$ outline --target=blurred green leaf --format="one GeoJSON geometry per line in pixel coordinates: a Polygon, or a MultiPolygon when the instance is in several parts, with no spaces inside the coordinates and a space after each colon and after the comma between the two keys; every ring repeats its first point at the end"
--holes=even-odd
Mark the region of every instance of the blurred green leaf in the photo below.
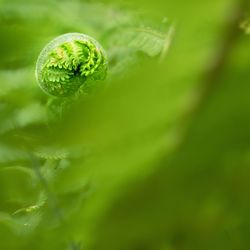
{"type": "Polygon", "coordinates": [[[216,1],[134,1],[59,1],[53,0],[20,2],[15,0],[0,2],[0,32],[1,36],[0,83],[0,230],[1,240],[0,249],[48,249],[131,250],[248,249],[250,245],[249,238],[249,204],[247,197],[249,186],[249,122],[249,35],[247,37],[249,5],[247,1],[226,0],[216,1]],[[82,32],[95,37],[107,51],[109,59],[109,76],[104,87],[90,95],[68,100],[48,98],[37,86],[34,73],[36,59],[43,46],[54,37],[66,32],[82,32]],[[245,3],[243,15],[234,20],[241,12],[236,7],[245,3]]]}

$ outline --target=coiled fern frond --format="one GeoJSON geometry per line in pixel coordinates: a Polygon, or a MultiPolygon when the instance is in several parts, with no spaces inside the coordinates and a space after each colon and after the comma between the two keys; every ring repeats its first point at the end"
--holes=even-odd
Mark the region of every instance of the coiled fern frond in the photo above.
{"type": "Polygon", "coordinates": [[[36,67],[36,75],[39,86],[47,93],[54,96],[63,97],[72,95],[78,91],[83,86],[87,84],[91,81],[104,80],[107,74],[107,58],[104,50],[96,40],[86,35],[78,33],[69,33],[58,37],[51,41],[42,51],[39,56],[36,67]]]}

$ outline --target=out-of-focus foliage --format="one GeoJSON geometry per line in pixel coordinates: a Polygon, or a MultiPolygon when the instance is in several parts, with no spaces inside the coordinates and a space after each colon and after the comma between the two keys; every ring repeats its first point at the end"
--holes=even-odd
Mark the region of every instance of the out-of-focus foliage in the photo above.
{"type": "Polygon", "coordinates": [[[241,22],[240,27],[247,33],[245,34],[250,34],[250,19],[247,17],[241,22]]]}
{"type": "Polygon", "coordinates": [[[249,61],[250,43],[248,17],[249,3],[245,1],[229,0],[154,1],[146,2],[140,0],[121,2],[111,0],[102,2],[92,1],[6,1],[0,1],[0,237],[0,249],[39,249],[134,250],[249,249],[250,222],[248,196],[250,171],[250,134],[249,61]],[[44,45],[54,37],[67,32],[80,32],[95,37],[107,52],[109,60],[109,76],[104,88],[89,96],[84,96],[78,100],[54,99],[45,95],[37,86],[34,73],[37,56],[44,45]]]}

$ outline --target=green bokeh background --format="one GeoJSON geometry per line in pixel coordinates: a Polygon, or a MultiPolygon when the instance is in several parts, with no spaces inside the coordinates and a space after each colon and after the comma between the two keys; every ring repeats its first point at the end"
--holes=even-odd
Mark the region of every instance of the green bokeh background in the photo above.
{"type": "Polygon", "coordinates": [[[250,246],[250,203],[248,197],[250,189],[250,84],[250,37],[245,30],[249,12],[249,1],[225,0],[203,0],[108,1],[10,1],[1,0],[0,5],[0,208],[0,249],[7,250],[25,249],[124,250],[222,250],[248,250],[250,246]],[[74,102],[70,108],[58,117],[48,111],[48,103],[61,106],[60,100],[52,100],[37,87],[34,71],[37,56],[45,44],[55,37],[66,32],[81,32],[95,37],[107,51],[110,61],[110,76],[105,83],[105,89],[74,102]],[[170,29],[175,30],[168,53],[162,57],[164,48],[169,41],[167,34],[170,29]],[[142,23],[144,28],[150,28],[150,32],[141,31],[142,23]]]}

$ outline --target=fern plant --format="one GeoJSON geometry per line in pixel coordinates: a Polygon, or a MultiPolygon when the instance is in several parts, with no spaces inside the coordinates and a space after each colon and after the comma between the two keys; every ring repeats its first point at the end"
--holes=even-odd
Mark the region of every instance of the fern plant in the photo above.
{"type": "Polygon", "coordinates": [[[72,95],[78,91],[81,87],[86,85],[90,82],[98,80],[104,80],[107,73],[107,58],[104,50],[96,40],[86,35],[78,33],[69,33],[58,37],[51,41],[42,51],[38,59],[36,69],[36,75],[38,83],[43,90],[47,93],[54,96],[63,97],[72,95]]]}
{"type": "MultiPolygon", "coordinates": [[[[31,246],[35,235],[48,230],[52,227],[65,227],[65,225],[82,205],[95,191],[95,180],[89,179],[88,173],[83,179],[80,173],[70,177],[71,169],[75,170],[90,158],[95,158],[98,154],[95,144],[87,142],[72,148],[68,145],[61,145],[57,139],[53,141],[49,139],[58,128],[65,115],[78,93],[88,93],[95,89],[107,76],[120,78],[136,65],[141,65],[141,56],[156,57],[161,55],[167,39],[167,29],[163,31],[149,25],[144,29],[141,22],[128,11],[116,9],[115,7],[90,2],[66,1],[54,3],[61,15],[52,15],[52,8],[42,8],[36,4],[32,5],[5,4],[6,9],[0,9],[6,16],[11,15],[6,20],[18,18],[25,11],[24,22],[17,23],[21,29],[15,29],[15,35],[19,36],[20,40],[15,49],[9,48],[6,42],[4,50],[9,51],[7,56],[1,58],[0,64],[8,67],[12,66],[11,70],[0,71],[1,86],[0,91],[1,104],[0,109],[1,124],[0,129],[0,167],[4,167],[4,171],[0,172],[1,189],[0,196],[1,200],[0,223],[6,224],[10,231],[0,229],[0,235],[7,239],[10,235],[19,237],[20,241],[31,246]],[[37,81],[42,90],[52,96],[44,96],[35,83],[33,65],[44,42],[62,30],[66,33],[76,29],[79,33],[70,33],[57,37],[46,45],[38,57],[36,68],[36,75],[37,81]],[[87,33],[97,37],[105,49],[93,38],[82,33],[87,33]],[[110,21],[110,12],[116,13],[116,20],[110,21]],[[85,11],[85,16],[80,12],[75,12],[79,9],[85,11]],[[93,18],[93,11],[100,13],[93,18]],[[7,12],[8,8],[16,11],[7,12]],[[48,25],[48,30],[41,32],[48,25]],[[27,37],[28,42],[21,40],[27,37]],[[51,18],[48,23],[47,15],[51,18]],[[39,29],[39,34],[34,32],[39,29]]],[[[0,243],[0,249],[21,249],[20,243],[13,241],[8,241],[0,243]]],[[[70,245],[71,249],[79,248],[78,242],[86,243],[80,239],[71,238],[69,233],[65,233],[67,237],[65,245],[70,245]]],[[[2,32],[3,36],[10,33],[9,28],[7,33],[2,32]]],[[[46,1],[40,4],[46,7],[46,1]]],[[[38,248],[43,249],[42,243],[38,248]]],[[[84,167],[79,169],[84,172],[84,167]]],[[[55,249],[51,244],[50,249],[55,249]]],[[[9,27],[8,21],[5,26],[9,27]]]]}

